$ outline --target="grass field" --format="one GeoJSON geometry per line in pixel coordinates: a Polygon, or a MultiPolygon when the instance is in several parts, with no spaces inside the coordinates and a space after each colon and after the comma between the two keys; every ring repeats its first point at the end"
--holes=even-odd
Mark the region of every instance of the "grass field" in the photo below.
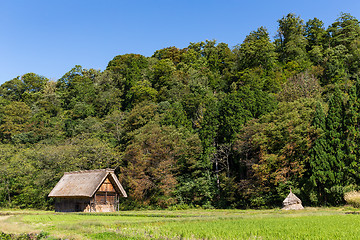
{"type": "Polygon", "coordinates": [[[126,211],[108,214],[58,213],[43,211],[22,211],[0,210],[0,231],[8,233],[20,233],[45,232],[54,237],[72,239],[360,239],[360,214],[345,214],[355,209],[333,208],[308,208],[300,211],[266,210],[202,210],[198,209],[192,210],[170,211],[126,211]]]}

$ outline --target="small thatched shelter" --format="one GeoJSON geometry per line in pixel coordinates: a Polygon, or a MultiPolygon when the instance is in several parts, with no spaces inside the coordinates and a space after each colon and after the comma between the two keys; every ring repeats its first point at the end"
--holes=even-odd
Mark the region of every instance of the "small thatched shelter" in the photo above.
{"type": "Polygon", "coordinates": [[[290,192],[289,194],[285,199],[283,202],[283,210],[300,210],[305,208],[302,205],[302,201],[293,193],[292,192],[290,188],[290,192]]]}
{"type": "Polygon", "coordinates": [[[56,198],[55,203],[55,211],[60,212],[110,212],[118,210],[119,200],[119,196],[127,197],[126,193],[115,174],[113,169],[101,169],[97,170],[92,170],[69,172],[65,172],[63,176],[48,196],[56,198]]]}

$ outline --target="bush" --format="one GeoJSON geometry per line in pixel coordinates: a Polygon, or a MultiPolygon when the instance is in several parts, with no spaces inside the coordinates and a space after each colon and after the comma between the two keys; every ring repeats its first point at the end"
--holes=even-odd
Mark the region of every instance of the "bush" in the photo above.
{"type": "Polygon", "coordinates": [[[350,191],[352,192],[345,193],[344,196],[345,201],[352,206],[356,208],[360,208],[360,192],[358,191],[350,191]]]}

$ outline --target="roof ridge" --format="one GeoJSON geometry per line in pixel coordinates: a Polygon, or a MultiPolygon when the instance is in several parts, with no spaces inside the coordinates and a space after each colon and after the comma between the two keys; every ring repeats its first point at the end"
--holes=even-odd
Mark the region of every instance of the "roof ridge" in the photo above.
{"type": "Polygon", "coordinates": [[[84,173],[99,172],[114,172],[114,169],[108,168],[104,169],[101,169],[87,170],[72,171],[70,172],[64,172],[64,176],[66,174],[75,174],[84,173]]]}

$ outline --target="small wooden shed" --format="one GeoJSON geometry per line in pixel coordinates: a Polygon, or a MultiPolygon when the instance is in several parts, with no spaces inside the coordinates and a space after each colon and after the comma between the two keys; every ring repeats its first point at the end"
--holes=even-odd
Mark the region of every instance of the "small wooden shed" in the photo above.
{"type": "Polygon", "coordinates": [[[114,169],[100,169],[98,170],[90,170],[70,172],[65,172],[63,176],[49,194],[48,196],[55,198],[55,212],[110,212],[117,211],[119,207],[119,197],[127,197],[126,193],[115,174],[114,173],[114,169]]]}

